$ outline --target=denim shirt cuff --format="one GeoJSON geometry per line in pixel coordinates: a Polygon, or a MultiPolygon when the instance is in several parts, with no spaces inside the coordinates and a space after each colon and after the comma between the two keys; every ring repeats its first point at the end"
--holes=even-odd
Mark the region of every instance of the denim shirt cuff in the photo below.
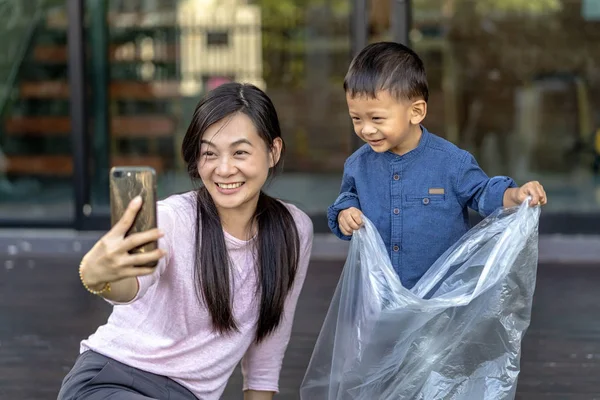
{"type": "Polygon", "coordinates": [[[351,236],[344,235],[340,230],[337,220],[340,212],[348,208],[353,207],[360,209],[360,205],[356,194],[348,192],[346,192],[339,195],[334,204],[329,207],[327,212],[328,218],[328,225],[331,230],[335,235],[341,239],[346,240],[350,240],[351,236]]]}
{"type": "Polygon", "coordinates": [[[503,207],[504,192],[509,188],[519,187],[512,178],[505,176],[497,176],[490,179],[485,189],[484,195],[480,198],[482,199],[479,206],[480,214],[484,216],[488,216],[499,208],[503,207]]]}

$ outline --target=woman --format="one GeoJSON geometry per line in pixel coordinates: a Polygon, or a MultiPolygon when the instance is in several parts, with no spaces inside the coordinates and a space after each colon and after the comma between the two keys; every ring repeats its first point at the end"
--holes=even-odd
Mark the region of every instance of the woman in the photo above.
{"type": "Polygon", "coordinates": [[[312,245],[312,222],[299,208],[268,197],[261,191],[272,172],[279,166],[284,147],[277,115],[272,102],[262,91],[251,85],[229,83],[214,89],[197,107],[182,145],[183,156],[192,179],[201,178],[203,186],[196,191],[170,197],[158,203],[158,229],[124,237],[140,207],[140,199],[132,201],[123,217],[82,259],[80,274],[84,286],[115,305],[107,323],[81,343],[80,356],[62,384],[59,399],[219,399],[236,365],[242,360],[244,399],[249,400],[271,399],[278,390],[278,379],[284,353],[289,340],[296,303],[304,281],[312,245]],[[128,250],[153,240],[159,240],[159,249],[145,254],[130,255],[128,250]],[[156,268],[133,267],[158,260],[156,268]]]}

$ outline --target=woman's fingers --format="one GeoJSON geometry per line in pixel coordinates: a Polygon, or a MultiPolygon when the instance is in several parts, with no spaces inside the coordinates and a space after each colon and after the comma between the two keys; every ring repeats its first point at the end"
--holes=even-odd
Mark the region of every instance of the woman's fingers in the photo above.
{"type": "Polygon", "coordinates": [[[145,253],[137,253],[130,255],[125,258],[123,262],[128,266],[143,266],[148,264],[152,262],[156,262],[165,256],[165,252],[160,249],[156,249],[152,251],[145,253]]]}
{"type": "Polygon", "coordinates": [[[135,248],[151,242],[156,241],[161,238],[164,234],[157,228],[148,231],[132,234],[126,237],[122,242],[120,247],[123,251],[127,252],[135,248]]]}
{"type": "Polygon", "coordinates": [[[115,225],[110,231],[124,237],[131,227],[142,205],[142,199],[140,196],[136,196],[129,204],[123,215],[119,221],[115,225]]]}

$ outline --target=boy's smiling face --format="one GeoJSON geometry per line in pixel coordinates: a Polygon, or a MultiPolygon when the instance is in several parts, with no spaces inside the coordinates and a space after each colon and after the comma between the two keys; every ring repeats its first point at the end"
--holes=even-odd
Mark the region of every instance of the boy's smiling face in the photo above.
{"type": "Polygon", "coordinates": [[[363,94],[352,96],[347,92],[346,99],[356,135],[371,146],[373,150],[379,153],[390,151],[402,155],[416,148],[419,142],[421,134],[420,124],[426,115],[427,107],[426,102],[420,99],[412,101],[408,100],[398,100],[386,90],[377,91],[375,99],[363,94]]]}

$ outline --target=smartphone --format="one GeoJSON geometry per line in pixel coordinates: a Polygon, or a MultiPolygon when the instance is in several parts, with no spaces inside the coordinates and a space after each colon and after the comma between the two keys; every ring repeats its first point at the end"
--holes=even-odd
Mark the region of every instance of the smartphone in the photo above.
{"type": "MultiPolygon", "coordinates": [[[[156,174],[154,168],[143,166],[115,166],[110,171],[110,193],[111,225],[114,226],[122,217],[130,202],[137,196],[141,196],[143,204],[126,236],[134,233],[143,232],[157,227],[156,194],[156,174]]],[[[132,249],[129,253],[143,253],[155,250],[158,246],[158,242],[154,241],[132,249]]],[[[153,262],[142,266],[147,267],[156,266],[157,262],[153,262]]]]}

